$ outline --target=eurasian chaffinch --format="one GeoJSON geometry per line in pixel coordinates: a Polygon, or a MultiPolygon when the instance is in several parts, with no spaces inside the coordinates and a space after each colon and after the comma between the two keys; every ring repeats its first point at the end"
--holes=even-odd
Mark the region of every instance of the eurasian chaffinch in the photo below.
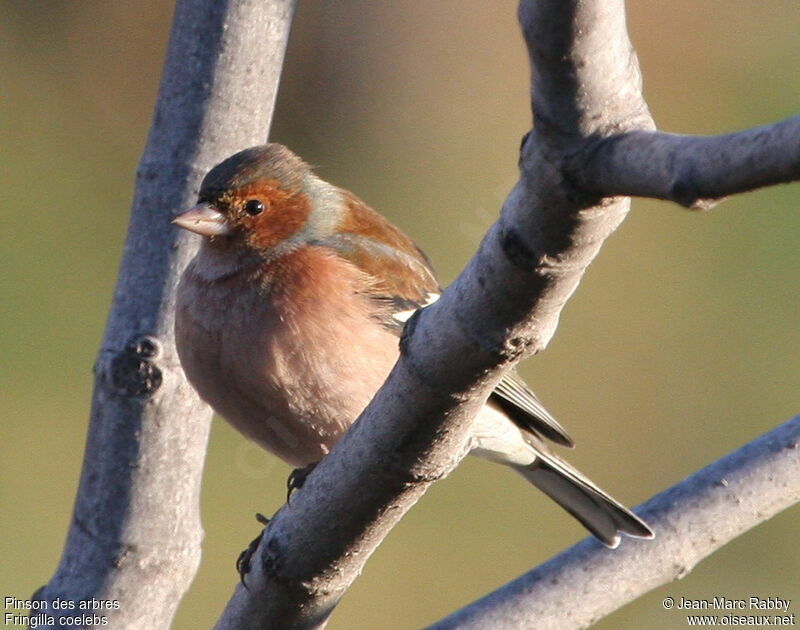
{"type": "MultiPolygon", "coordinates": [[[[204,237],[198,253],[185,271],[178,287],[175,333],[180,360],[187,376],[202,398],[244,435],[293,466],[304,467],[318,462],[368,404],[398,358],[398,339],[405,322],[415,310],[435,301],[440,290],[428,259],[408,237],[353,194],[323,181],[297,156],[281,144],[267,144],[238,152],[212,169],[203,180],[197,205],[173,219],[176,224],[204,237]]],[[[504,378],[474,422],[470,452],[511,467],[557,502],[608,547],[617,547],[621,533],[644,538],[654,536],[645,523],[550,450],[547,440],[566,447],[574,444],[562,426],[549,414],[529,387],[513,371],[504,378]]]]}

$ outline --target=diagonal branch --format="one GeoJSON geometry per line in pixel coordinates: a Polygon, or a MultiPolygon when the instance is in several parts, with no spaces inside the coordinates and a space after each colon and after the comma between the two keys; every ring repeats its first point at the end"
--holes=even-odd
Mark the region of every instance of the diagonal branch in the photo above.
{"type": "Polygon", "coordinates": [[[81,480],[69,534],[59,567],[49,583],[36,594],[41,600],[116,600],[120,608],[103,611],[108,624],[117,629],[167,628],[199,564],[202,531],[199,516],[199,491],[211,413],[186,382],[178,363],[172,333],[175,282],[195,250],[197,242],[168,224],[173,212],[193,203],[202,175],[215,163],[232,152],[262,141],[267,136],[295,0],[178,0],[166,63],[148,142],[137,173],[136,190],[123,259],[103,343],[96,364],[92,414],[81,480]]]}
{"type": "Polygon", "coordinates": [[[800,415],[796,417],[699,471],[648,501],[637,510],[658,533],[655,543],[629,540],[617,551],[609,551],[593,540],[586,539],[537,568],[433,625],[428,630],[477,630],[485,628],[508,630],[529,628],[533,619],[538,630],[566,630],[584,628],[648,591],[686,575],[703,559],[744,532],[800,501],[800,415]]]}

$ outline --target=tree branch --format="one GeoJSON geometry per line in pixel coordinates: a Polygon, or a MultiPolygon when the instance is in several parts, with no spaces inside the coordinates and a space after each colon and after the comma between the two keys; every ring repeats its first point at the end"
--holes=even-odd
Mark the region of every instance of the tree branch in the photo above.
{"type": "Polygon", "coordinates": [[[566,630],[584,628],[650,590],[685,576],[703,559],[744,532],[800,501],[800,415],[773,430],[697,472],[641,505],[637,511],[657,532],[656,543],[630,540],[616,551],[610,551],[591,539],[584,540],[537,568],[431,626],[428,630],[475,630],[487,628],[506,630],[529,628],[533,619],[538,630],[566,630]]]}
{"type": "Polygon", "coordinates": [[[639,196],[670,200],[692,209],[709,209],[726,196],[766,186],[800,179],[800,115],[775,123],[726,135],[703,137],[637,131],[600,140],[577,158],[571,169],[573,176],[585,188],[603,196],[620,195],[639,196]]]}
{"type": "Polygon", "coordinates": [[[267,136],[295,1],[228,0],[178,0],[160,92],[146,148],[137,173],[136,190],[122,264],[105,335],[97,361],[91,420],[82,474],[69,534],[59,567],[51,580],[36,596],[51,603],[56,598],[77,601],[93,598],[119,601],[119,609],[102,611],[109,625],[117,629],[167,628],[199,564],[202,531],[199,518],[199,489],[211,414],[187,383],[180,369],[173,342],[174,289],[181,271],[196,250],[197,240],[168,224],[173,212],[193,203],[202,176],[210,167],[232,152],[263,141],[267,136]]]}

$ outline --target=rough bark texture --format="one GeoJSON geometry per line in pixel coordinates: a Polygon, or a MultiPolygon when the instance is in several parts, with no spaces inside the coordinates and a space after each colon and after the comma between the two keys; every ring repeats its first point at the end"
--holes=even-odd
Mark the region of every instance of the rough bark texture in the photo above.
{"type": "Polygon", "coordinates": [[[238,149],[263,142],[267,136],[294,6],[294,0],[178,0],[166,63],[148,142],[137,173],[136,190],[122,263],[104,339],[95,367],[95,383],[89,433],[80,485],[68,538],[59,567],[49,583],[36,593],[41,600],[86,600],[92,598],[118,601],[119,609],[101,611],[111,628],[136,630],[167,628],[199,565],[202,530],[199,518],[199,491],[211,413],[187,384],[177,360],[173,338],[174,289],[181,271],[196,250],[197,240],[169,224],[173,213],[193,203],[202,176],[215,163],[238,149]]]}

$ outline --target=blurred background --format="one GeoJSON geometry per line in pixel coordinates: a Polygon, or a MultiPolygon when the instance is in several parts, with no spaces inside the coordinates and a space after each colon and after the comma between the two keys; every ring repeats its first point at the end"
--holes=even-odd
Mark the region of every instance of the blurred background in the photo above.
{"type": "MultiPolygon", "coordinates": [[[[3,228],[0,240],[0,594],[27,599],[54,571],[67,530],[83,452],[94,361],[114,285],[131,199],[135,167],[145,142],[171,21],[172,2],[127,3],[102,0],[1,0],[0,5],[0,179],[3,228]]],[[[558,332],[547,351],[524,364],[521,371],[578,442],[569,459],[623,502],[635,505],[800,411],[799,290],[800,187],[795,184],[740,196],[703,215],[668,204],[635,200],[629,218],[604,248],[564,311],[558,332]]],[[[301,1],[292,35],[272,136],[314,163],[323,177],[353,190],[407,231],[431,257],[446,285],[474,252],[516,178],[517,145],[530,124],[527,56],[515,21],[516,3],[457,0],[385,2],[301,1]]],[[[422,627],[527,570],[585,536],[578,523],[512,473],[471,459],[431,490],[382,545],[332,619],[332,629],[422,627]]],[[[638,0],[629,7],[630,30],[644,70],[646,95],[660,128],[679,133],[711,134],[732,131],[794,115],[800,107],[800,14],[796,0],[750,3],[638,0]]],[[[259,531],[253,512],[273,513],[283,502],[288,469],[215,419],[204,482],[203,511],[206,532],[203,565],[173,625],[180,630],[210,627],[234,589],[234,558],[259,531]]],[[[800,602],[800,512],[796,506],[726,546],[681,581],[662,587],[598,623],[597,629],[682,628],[686,621],[660,607],[663,597],[775,596],[800,602]]]]}

